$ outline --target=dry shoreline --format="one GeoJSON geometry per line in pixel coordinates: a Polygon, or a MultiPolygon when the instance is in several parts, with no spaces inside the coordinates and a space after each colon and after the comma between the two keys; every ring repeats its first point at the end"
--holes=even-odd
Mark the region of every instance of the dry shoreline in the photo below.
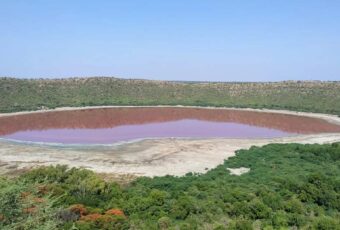
{"type": "MultiPolygon", "coordinates": [[[[66,164],[72,167],[82,167],[87,168],[99,173],[117,174],[121,175],[132,174],[138,176],[156,176],[171,175],[182,176],[189,172],[195,172],[204,173],[208,169],[213,168],[222,163],[226,159],[235,155],[235,150],[249,148],[254,145],[259,146],[265,145],[271,143],[327,143],[340,142],[340,133],[326,133],[328,134],[302,135],[281,138],[267,139],[227,139],[223,138],[215,139],[186,139],[172,138],[145,140],[119,145],[90,147],[86,146],[71,147],[67,146],[50,146],[46,145],[17,143],[6,140],[0,140],[0,174],[10,174],[37,166],[46,165],[66,164]]],[[[334,115],[279,110],[226,108],[220,107],[176,106],[94,106],[90,107],[67,107],[50,110],[21,112],[6,114],[0,114],[0,116],[8,116],[32,113],[85,109],[106,108],[131,107],[170,107],[191,108],[214,109],[224,109],[243,110],[270,113],[278,113],[319,118],[335,124],[340,124],[340,118],[334,115]]]]}

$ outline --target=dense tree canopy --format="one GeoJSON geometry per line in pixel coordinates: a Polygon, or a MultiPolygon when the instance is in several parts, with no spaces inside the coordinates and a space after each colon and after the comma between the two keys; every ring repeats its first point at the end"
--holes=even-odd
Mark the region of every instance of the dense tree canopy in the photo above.
{"type": "Polygon", "coordinates": [[[45,167],[33,170],[13,180],[2,178],[0,182],[0,227],[4,229],[284,229],[288,228],[303,229],[340,229],[340,143],[320,145],[282,144],[272,144],[262,147],[253,147],[248,150],[239,150],[236,156],[204,174],[194,174],[190,173],[183,177],[170,176],[150,178],[142,177],[125,186],[121,186],[113,182],[107,182],[91,171],[82,169],[69,169],[65,166],[45,167]],[[227,168],[238,168],[241,167],[251,168],[249,172],[238,176],[230,174],[227,168]]]}

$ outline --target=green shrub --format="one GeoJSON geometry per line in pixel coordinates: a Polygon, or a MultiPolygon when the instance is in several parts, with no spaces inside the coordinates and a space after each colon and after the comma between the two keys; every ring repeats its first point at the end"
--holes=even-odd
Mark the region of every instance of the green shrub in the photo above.
{"type": "Polygon", "coordinates": [[[238,150],[236,156],[204,174],[188,174],[182,177],[169,176],[149,178],[141,177],[126,186],[122,187],[113,182],[106,182],[96,174],[88,170],[73,168],[69,169],[65,166],[45,167],[35,169],[15,179],[0,178],[0,229],[35,229],[35,225],[47,229],[69,229],[73,227],[80,229],[196,229],[202,228],[213,229],[278,229],[282,228],[315,229],[337,229],[333,226],[339,226],[339,203],[340,199],[339,176],[340,145],[336,143],[321,145],[280,144],[272,144],[261,147],[253,147],[248,150],[238,150]],[[226,172],[227,167],[250,167],[250,172],[236,177],[226,172]],[[74,214],[70,210],[70,205],[77,205],[87,211],[74,214]],[[106,214],[107,210],[112,210],[111,215],[106,214]],[[42,203],[35,203],[42,199],[42,203]]]}

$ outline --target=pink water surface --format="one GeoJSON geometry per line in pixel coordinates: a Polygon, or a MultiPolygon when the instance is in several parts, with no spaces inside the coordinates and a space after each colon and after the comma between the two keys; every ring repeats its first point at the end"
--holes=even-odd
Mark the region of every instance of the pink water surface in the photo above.
{"type": "Polygon", "coordinates": [[[211,121],[190,119],[184,119],[180,120],[153,123],[126,125],[104,128],[66,128],[35,130],[26,130],[18,131],[1,137],[5,138],[23,141],[55,143],[72,144],[109,144],[124,141],[129,141],[138,139],[153,138],[182,137],[180,138],[270,138],[288,136],[295,133],[282,131],[277,129],[254,126],[246,124],[230,122],[211,121]]]}

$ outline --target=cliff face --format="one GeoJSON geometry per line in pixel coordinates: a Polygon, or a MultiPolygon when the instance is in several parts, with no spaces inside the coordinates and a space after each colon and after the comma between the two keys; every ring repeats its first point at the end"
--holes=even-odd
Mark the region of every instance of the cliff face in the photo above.
{"type": "Polygon", "coordinates": [[[32,80],[28,79],[0,78],[0,112],[8,112],[28,110],[34,110],[67,106],[104,105],[179,105],[224,106],[260,108],[286,109],[304,111],[340,114],[340,82],[302,81],[293,81],[266,83],[244,83],[188,82],[156,81],[102,77],[94,78],[81,78],[59,79],[40,79],[32,80]]]}

